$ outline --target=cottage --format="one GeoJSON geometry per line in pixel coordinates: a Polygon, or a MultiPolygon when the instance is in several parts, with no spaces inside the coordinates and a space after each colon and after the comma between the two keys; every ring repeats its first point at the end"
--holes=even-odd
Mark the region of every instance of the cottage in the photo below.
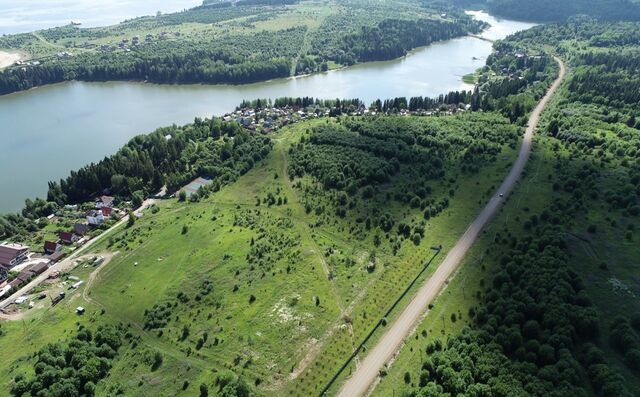
{"type": "Polygon", "coordinates": [[[93,226],[97,226],[101,225],[104,221],[104,216],[102,212],[100,211],[90,210],[92,211],[88,211],[86,215],[86,219],[88,224],[93,226]]]}
{"type": "Polygon", "coordinates": [[[9,244],[0,244],[0,265],[10,268],[13,267],[26,259],[30,251],[29,247],[18,244],[7,243],[9,244]]]}
{"type": "Polygon", "coordinates": [[[65,244],[70,244],[74,243],[78,241],[79,237],[73,233],[69,232],[60,232],[58,236],[59,236],[60,241],[65,244]]]}
{"type": "Polygon", "coordinates": [[[73,230],[74,234],[79,235],[77,236],[82,236],[86,235],[89,230],[89,225],[81,223],[75,223],[74,226],[73,230]]]}
{"type": "Polygon", "coordinates": [[[53,241],[45,241],[44,246],[44,252],[47,254],[52,254],[61,250],[61,246],[57,243],[53,241]]]}

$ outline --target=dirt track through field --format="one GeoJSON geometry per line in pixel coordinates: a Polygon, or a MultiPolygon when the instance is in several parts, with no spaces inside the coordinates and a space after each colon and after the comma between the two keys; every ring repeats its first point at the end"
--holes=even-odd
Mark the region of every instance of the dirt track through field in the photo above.
{"type": "Polygon", "coordinates": [[[555,58],[560,68],[559,74],[547,93],[540,101],[531,114],[518,157],[506,178],[479,215],[470,225],[464,234],[457,242],[431,277],[425,281],[414,297],[407,305],[404,310],[372,349],[353,374],[342,387],[338,395],[342,397],[353,397],[365,395],[378,376],[379,371],[399,350],[404,340],[415,327],[428,306],[444,287],[447,281],[456,271],[467,253],[482,231],[498,212],[504,201],[513,190],[518,182],[530,156],[534,132],[539,122],[540,116],[551,98],[563,81],[565,74],[565,66],[559,58],[555,58]]]}

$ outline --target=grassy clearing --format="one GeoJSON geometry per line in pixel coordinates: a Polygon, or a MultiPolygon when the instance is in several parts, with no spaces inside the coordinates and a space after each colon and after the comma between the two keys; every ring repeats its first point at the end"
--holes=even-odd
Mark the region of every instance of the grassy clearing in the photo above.
{"type": "MultiPolygon", "coordinates": [[[[433,255],[430,247],[441,244],[444,248],[443,252],[416,284],[416,288],[424,278],[429,277],[446,254],[447,247],[451,247],[477,213],[492,190],[490,186],[496,186],[503,179],[516,155],[516,149],[504,148],[497,163],[484,167],[479,174],[470,175],[456,175],[455,194],[450,207],[439,216],[428,221],[426,236],[419,245],[404,243],[396,255],[383,249],[376,250],[376,271],[372,274],[373,278],[362,271],[347,275],[348,270],[336,268],[337,284],[341,286],[341,291],[352,291],[352,302],[356,302],[349,314],[341,319],[339,328],[324,341],[322,349],[311,365],[285,389],[285,395],[305,396],[317,393],[335,372],[357,345],[372,328],[393,301],[417,274],[425,261],[433,255]],[[478,192],[478,186],[488,187],[486,192],[478,192]]],[[[406,221],[421,219],[422,215],[420,211],[396,204],[378,202],[374,206],[390,209],[395,216],[406,221]]],[[[328,244],[336,245],[335,235],[343,233],[346,225],[339,223],[331,227],[325,224],[314,229],[316,236],[328,236],[323,240],[328,244]]],[[[352,241],[348,252],[358,251],[364,253],[372,248],[371,235],[360,241],[352,241]]],[[[434,184],[434,196],[445,196],[450,187],[447,182],[434,184]]],[[[373,345],[383,332],[383,327],[371,340],[369,344],[373,345]]],[[[390,321],[401,312],[397,309],[388,320],[390,321]]],[[[404,300],[409,300],[415,291],[411,291],[404,300]]],[[[395,187],[391,185],[386,188],[392,191],[395,187]]],[[[345,370],[344,376],[349,375],[349,370],[345,370]]]]}

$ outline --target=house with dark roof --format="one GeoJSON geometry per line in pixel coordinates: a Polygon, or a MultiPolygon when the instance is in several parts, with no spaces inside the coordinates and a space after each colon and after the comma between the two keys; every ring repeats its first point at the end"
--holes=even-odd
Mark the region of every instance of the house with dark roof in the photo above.
{"type": "Polygon", "coordinates": [[[17,277],[18,278],[14,278],[11,282],[7,283],[13,288],[11,289],[16,289],[21,286],[24,282],[25,281],[21,279],[17,277]]]}
{"type": "Polygon", "coordinates": [[[51,254],[46,257],[49,261],[54,262],[54,263],[59,261],[61,259],[67,254],[63,253],[65,252],[59,251],[51,254]]]}
{"type": "Polygon", "coordinates": [[[20,279],[24,282],[26,282],[31,279],[34,275],[33,273],[25,269],[26,270],[22,270],[17,277],[19,279],[20,279]]]}
{"type": "Polygon", "coordinates": [[[78,223],[74,224],[74,232],[76,235],[83,236],[89,231],[89,225],[81,223],[78,223]]]}
{"type": "Polygon", "coordinates": [[[47,254],[51,254],[57,252],[61,250],[61,246],[56,242],[52,241],[45,241],[44,246],[44,252],[47,254]]]}
{"type": "Polygon", "coordinates": [[[61,242],[65,244],[71,244],[77,242],[79,238],[74,234],[70,232],[60,232],[58,235],[61,242]]]}
{"type": "Polygon", "coordinates": [[[29,247],[18,244],[6,243],[4,244],[0,244],[0,265],[11,268],[20,263],[26,259],[30,251],[29,247]]]}
{"type": "Polygon", "coordinates": [[[33,265],[29,267],[28,271],[34,274],[34,275],[38,275],[44,273],[48,268],[49,267],[48,262],[40,262],[38,263],[33,265]]]}

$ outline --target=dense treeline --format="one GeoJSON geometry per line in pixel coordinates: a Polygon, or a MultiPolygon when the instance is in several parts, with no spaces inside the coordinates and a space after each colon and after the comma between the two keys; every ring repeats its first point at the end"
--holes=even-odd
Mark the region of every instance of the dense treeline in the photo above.
{"type": "Polygon", "coordinates": [[[274,33],[237,36],[226,36],[220,39],[183,42],[165,40],[142,46],[131,52],[125,53],[117,52],[85,53],[66,59],[53,59],[38,66],[12,68],[0,73],[0,95],[67,80],[99,81],[116,80],[139,80],[160,83],[245,83],[289,76],[291,66],[290,59],[299,49],[304,32],[303,28],[293,28],[274,33]]]}
{"type": "Polygon", "coordinates": [[[67,341],[48,345],[38,351],[36,355],[37,359],[34,366],[35,376],[29,377],[25,374],[18,375],[15,379],[11,391],[12,396],[43,396],[52,397],[83,396],[90,397],[95,395],[97,382],[107,377],[113,361],[122,345],[121,329],[108,325],[98,327],[94,334],[90,329],[81,326],[75,337],[67,341]]]}
{"type": "MultiPolygon", "coordinates": [[[[184,40],[178,41],[166,40],[143,44],[130,52],[92,52],[78,54],[70,58],[46,60],[38,66],[12,68],[0,73],[0,95],[68,80],[100,81],[115,80],[140,80],[161,83],[245,83],[289,76],[292,60],[302,45],[305,29],[301,27],[274,32],[263,32],[252,35],[231,35],[213,39],[184,40]]],[[[480,24],[426,20],[413,21],[397,20],[387,20],[372,28],[364,26],[359,32],[342,37],[336,49],[324,48],[332,54],[321,54],[318,58],[302,57],[297,66],[299,73],[327,69],[326,62],[330,60],[343,64],[395,58],[404,55],[413,48],[480,30],[480,24]]],[[[49,34],[57,38],[65,38],[79,30],[74,27],[52,29],[49,34]]]]}
{"type": "Polygon", "coordinates": [[[304,24],[281,30],[254,30],[256,22],[282,18],[298,0],[243,0],[235,2],[215,2],[181,12],[137,18],[110,27],[85,29],[70,25],[40,31],[36,34],[21,34],[0,37],[0,48],[10,48],[30,53],[39,64],[18,65],[0,73],[0,95],[69,80],[97,81],[118,80],[133,80],[160,83],[249,83],[297,74],[328,70],[331,62],[343,65],[350,65],[359,62],[396,58],[419,46],[481,30],[486,24],[474,20],[456,8],[439,6],[432,9],[417,3],[410,6],[416,16],[407,20],[405,12],[390,4],[371,5],[360,1],[348,1],[334,14],[330,15],[318,30],[311,33],[310,47],[303,45],[308,26],[304,24]],[[202,29],[193,34],[180,28],[184,24],[213,25],[214,29],[202,29]],[[68,50],[63,53],[52,53],[51,46],[43,45],[42,40],[68,50]],[[433,13],[447,11],[447,18],[433,18],[433,13]],[[226,26],[243,26],[249,31],[230,29],[226,26]],[[141,32],[147,32],[147,37],[140,37],[141,32]]]}
{"type": "Polygon", "coordinates": [[[461,16],[453,21],[446,21],[430,19],[408,20],[387,18],[373,26],[364,25],[359,29],[344,33],[346,27],[351,24],[348,15],[339,15],[327,19],[321,28],[317,38],[313,43],[311,54],[323,61],[333,61],[347,66],[359,62],[394,59],[405,55],[414,48],[427,45],[435,42],[465,35],[471,32],[477,33],[485,27],[484,23],[476,21],[468,17],[461,16]]]}
{"type": "Polygon", "coordinates": [[[551,22],[564,21],[575,15],[587,15],[606,20],[640,20],[640,6],[637,2],[630,0],[538,0],[534,1],[526,0],[493,0],[489,1],[465,0],[456,0],[461,5],[477,4],[482,3],[491,13],[505,17],[520,20],[526,20],[540,22],[551,22]]]}
{"type": "Polygon", "coordinates": [[[187,182],[197,176],[206,176],[214,179],[214,184],[218,186],[228,183],[245,173],[269,152],[271,143],[269,138],[248,133],[234,122],[226,123],[215,118],[210,120],[196,119],[195,123],[181,128],[175,126],[162,128],[149,135],[141,135],[134,138],[114,155],[106,158],[97,164],[91,164],[77,171],[72,172],[68,178],[49,183],[48,201],[59,203],[75,203],[85,201],[106,190],[117,196],[130,197],[135,191],[141,191],[146,194],[155,191],[165,184],[170,191],[174,191],[187,182]]]}
{"type": "Polygon", "coordinates": [[[280,97],[273,100],[269,99],[265,99],[243,100],[236,110],[248,108],[260,110],[269,107],[284,108],[288,107],[293,108],[300,108],[305,109],[309,108],[328,109],[335,109],[341,112],[347,112],[360,109],[366,105],[360,99],[324,99],[309,97],[280,97]]]}
{"type": "MultiPolygon", "coordinates": [[[[483,165],[494,162],[504,145],[515,145],[519,131],[505,119],[494,114],[470,114],[444,118],[413,118],[382,116],[348,119],[339,124],[328,124],[316,127],[309,138],[290,151],[291,160],[288,171],[291,178],[298,178],[309,175],[321,182],[325,189],[342,191],[354,198],[359,191],[366,198],[371,198],[372,189],[392,180],[409,182],[395,199],[425,210],[425,218],[429,219],[433,214],[433,206],[438,205],[425,188],[429,182],[443,179],[451,169],[459,168],[464,172],[477,172],[483,165]]],[[[338,205],[344,206],[348,199],[338,194],[338,205]]]]}
{"type": "Polygon", "coordinates": [[[470,22],[464,25],[458,22],[445,22],[437,20],[429,20],[425,19],[414,21],[388,19],[383,21],[373,28],[365,26],[358,32],[345,36],[342,40],[343,44],[340,49],[343,54],[330,59],[342,64],[352,64],[358,62],[386,60],[397,58],[405,55],[412,49],[439,41],[445,40],[465,35],[470,32],[477,33],[485,26],[479,22],[470,22]]]}
{"type": "Polygon", "coordinates": [[[516,46],[505,43],[497,43],[496,52],[489,57],[483,71],[478,85],[474,90],[466,91],[454,91],[434,98],[422,97],[413,97],[409,99],[402,97],[382,101],[378,100],[372,104],[372,108],[389,114],[404,109],[412,111],[439,109],[443,106],[464,105],[469,105],[469,110],[475,111],[480,110],[488,112],[499,111],[512,122],[522,125],[526,122],[527,115],[534,107],[538,99],[542,97],[557,74],[557,64],[548,55],[529,55],[523,50],[518,50],[516,46]]]}
{"type": "Polygon", "coordinates": [[[640,78],[638,78],[637,69],[640,59],[640,48],[634,48],[633,50],[623,51],[619,50],[603,52],[590,52],[582,55],[578,61],[582,65],[572,77],[570,84],[571,99],[577,100],[583,103],[593,103],[620,109],[631,107],[636,108],[640,100],[640,78]]]}
{"type": "Polygon", "coordinates": [[[631,396],[621,377],[606,365],[598,348],[585,342],[597,337],[599,330],[597,316],[584,289],[582,279],[569,267],[563,228],[554,225],[554,219],[567,216],[567,209],[557,205],[537,218],[536,228],[531,235],[520,239],[499,236],[500,244],[496,249],[504,252],[497,272],[481,296],[479,307],[470,310],[469,315],[473,320],[472,325],[461,334],[450,338],[445,345],[438,339],[424,346],[427,357],[422,363],[418,379],[404,378],[414,385],[404,395],[411,396],[476,395],[560,396],[588,396],[591,390],[583,381],[585,373],[599,396],[631,396]]]}
{"type": "Polygon", "coordinates": [[[288,5],[295,4],[299,2],[299,0],[240,0],[233,2],[229,1],[211,0],[205,0],[202,7],[225,7],[251,5],[288,5]]]}
{"type": "Polygon", "coordinates": [[[156,192],[165,184],[171,193],[199,175],[213,179],[212,190],[235,180],[269,153],[272,143],[268,137],[251,134],[234,122],[224,122],[217,118],[203,120],[197,117],[193,123],[182,127],[174,126],[161,128],[150,134],[137,136],[115,154],[100,161],[71,172],[70,176],[57,182],[50,182],[46,201],[42,199],[27,199],[21,214],[5,214],[0,216],[0,238],[20,239],[46,225],[40,219],[54,213],[65,204],[89,201],[98,195],[107,192],[127,201],[135,196],[142,197],[156,192]]]}

